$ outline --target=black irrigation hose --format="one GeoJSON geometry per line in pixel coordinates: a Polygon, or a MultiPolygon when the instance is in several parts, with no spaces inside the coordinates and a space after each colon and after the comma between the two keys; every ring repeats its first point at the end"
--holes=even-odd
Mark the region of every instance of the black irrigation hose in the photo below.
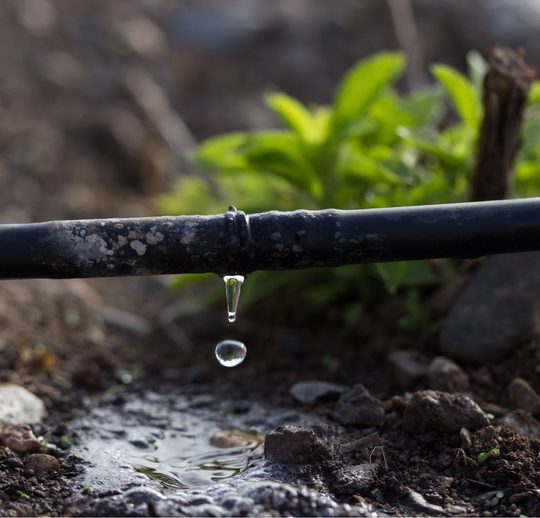
{"type": "Polygon", "coordinates": [[[345,211],[338,210],[271,212],[249,215],[232,209],[225,213],[211,216],[190,216],[64,221],[28,224],[0,225],[0,278],[71,278],[206,272],[221,274],[246,274],[258,270],[277,270],[378,262],[448,257],[472,258],[491,254],[540,250],[540,198],[518,200],[345,211]]]}

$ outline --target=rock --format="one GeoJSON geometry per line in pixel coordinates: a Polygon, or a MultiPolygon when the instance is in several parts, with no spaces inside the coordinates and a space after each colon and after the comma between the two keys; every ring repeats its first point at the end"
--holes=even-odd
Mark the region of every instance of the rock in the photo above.
{"type": "Polygon", "coordinates": [[[371,395],[363,385],[357,384],[352,389],[341,395],[334,410],[334,416],[339,423],[348,426],[355,426],[361,427],[382,426],[384,423],[384,416],[385,412],[383,403],[371,395]]]}
{"type": "Polygon", "coordinates": [[[322,381],[305,381],[294,384],[290,391],[291,396],[298,402],[302,404],[311,405],[325,401],[329,401],[337,399],[341,394],[347,391],[349,387],[333,383],[322,381]]]}
{"type": "Polygon", "coordinates": [[[417,351],[413,350],[403,350],[391,353],[388,357],[388,361],[392,365],[395,381],[402,387],[408,387],[426,375],[428,365],[428,361],[426,357],[417,351]]]}
{"type": "Polygon", "coordinates": [[[528,382],[521,378],[515,378],[510,384],[508,388],[508,393],[509,399],[514,408],[524,410],[528,412],[532,415],[540,414],[540,395],[532,388],[528,382]]]}
{"type": "Polygon", "coordinates": [[[30,469],[38,473],[44,473],[57,470],[60,466],[60,463],[57,458],[51,455],[39,453],[34,453],[27,458],[25,462],[26,469],[30,469]]]}
{"type": "Polygon", "coordinates": [[[512,429],[516,433],[521,435],[540,439],[540,423],[527,412],[523,410],[515,410],[499,420],[499,423],[512,429]]]}
{"type": "Polygon", "coordinates": [[[539,330],[538,307],[538,293],[540,289],[540,253],[535,252],[508,254],[490,257],[485,264],[477,273],[452,308],[445,321],[440,336],[440,349],[446,355],[462,361],[480,364],[500,359],[530,338],[539,330]]]}
{"type": "Polygon", "coordinates": [[[28,453],[40,451],[42,446],[38,439],[34,435],[31,429],[28,425],[8,425],[6,426],[0,427],[0,443],[5,446],[6,446],[16,453],[28,453]]]}
{"type": "Polygon", "coordinates": [[[361,494],[371,488],[375,483],[375,474],[374,467],[369,464],[361,464],[359,465],[346,466],[338,470],[333,473],[335,480],[332,485],[333,491],[340,494],[350,495],[361,494]]]}
{"type": "Polygon", "coordinates": [[[209,440],[210,444],[219,448],[230,448],[247,447],[251,445],[262,443],[262,439],[260,436],[235,430],[229,431],[218,431],[211,436],[209,440]]]}
{"type": "Polygon", "coordinates": [[[459,392],[467,390],[469,386],[469,376],[455,363],[451,360],[442,356],[438,356],[433,359],[428,368],[428,380],[430,388],[436,390],[440,390],[448,392],[459,392]]]}
{"type": "Polygon", "coordinates": [[[439,391],[425,390],[416,392],[408,403],[403,416],[403,429],[409,432],[417,433],[432,432],[440,432],[444,433],[459,432],[462,427],[472,431],[490,425],[487,416],[475,402],[467,396],[460,394],[452,394],[439,391]]]}
{"type": "Polygon", "coordinates": [[[32,424],[40,422],[46,412],[44,403],[36,396],[23,387],[9,383],[4,383],[0,385],[0,424],[32,424]]]}
{"type": "Polygon", "coordinates": [[[278,428],[268,433],[265,438],[264,451],[265,458],[274,462],[295,465],[303,465],[323,462],[329,459],[330,455],[328,448],[314,432],[309,429],[286,425],[278,428]]]}

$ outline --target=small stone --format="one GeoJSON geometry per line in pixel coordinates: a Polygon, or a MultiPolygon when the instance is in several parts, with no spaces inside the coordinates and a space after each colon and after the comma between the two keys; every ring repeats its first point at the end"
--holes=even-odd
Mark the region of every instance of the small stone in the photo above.
{"type": "Polygon", "coordinates": [[[150,446],[149,442],[143,438],[136,438],[129,441],[131,445],[135,446],[137,448],[144,449],[148,449],[150,446]]]}
{"type": "Polygon", "coordinates": [[[323,462],[329,459],[330,454],[328,449],[317,435],[310,429],[286,425],[278,428],[266,434],[264,446],[264,454],[267,459],[274,462],[295,465],[303,465],[323,462]]]}
{"type": "Polygon", "coordinates": [[[517,434],[538,439],[540,439],[540,423],[527,412],[523,410],[516,410],[503,417],[499,422],[501,425],[509,427],[517,434]]]}
{"type": "Polygon", "coordinates": [[[539,331],[538,294],[540,287],[540,252],[529,252],[526,253],[507,254],[489,257],[485,264],[476,273],[447,316],[440,335],[440,348],[444,354],[458,360],[482,365],[499,359],[514,350],[533,336],[539,331]]]}
{"type": "Polygon", "coordinates": [[[349,387],[343,385],[322,381],[304,381],[294,384],[290,391],[291,396],[297,401],[302,404],[313,405],[321,402],[335,400],[343,393],[347,391],[349,387]]]}
{"type": "Polygon", "coordinates": [[[335,478],[332,489],[337,493],[349,495],[360,494],[370,489],[375,483],[375,474],[374,467],[369,464],[362,464],[344,467],[332,473],[335,478]]]}
{"type": "Polygon", "coordinates": [[[509,399],[514,408],[524,410],[528,412],[532,415],[540,414],[540,396],[531,386],[528,382],[521,378],[515,378],[510,384],[508,388],[509,399]]]}
{"type": "Polygon", "coordinates": [[[394,377],[398,385],[402,387],[408,387],[425,376],[427,372],[428,362],[427,358],[416,350],[403,350],[394,352],[388,356],[388,360],[393,368],[394,377]]]}
{"type": "Polygon", "coordinates": [[[209,440],[210,444],[219,448],[230,448],[247,447],[253,445],[262,443],[262,438],[259,436],[254,434],[250,434],[235,430],[229,431],[218,431],[211,436],[209,440]]]}
{"type": "Polygon", "coordinates": [[[367,427],[383,425],[385,412],[383,403],[371,395],[363,385],[357,384],[352,389],[341,395],[334,410],[334,418],[343,425],[350,426],[367,427]]]}
{"type": "Polygon", "coordinates": [[[60,468],[60,463],[57,458],[51,455],[39,453],[32,454],[26,459],[25,464],[27,469],[30,469],[38,473],[43,473],[56,470],[60,468]]]}
{"type": "Polygon", "coordinates": [[[0,424],[32,424],[40,422],[46,413],[44,403],[36,396],[23,387],[9,383],[2,383],[0,386],[0,424]]]}
{"type": "Polygon", "coordinates": [[[425,390],[416,392],[409,402],[404,412],[403,421],[403,429],[409,432],[417,433],[430,432],[439,432],[446,433],[459,432],[462,427],[472,431],[490,425],[487,416],[475,402],[467,396],[460,394],[452,394],[439,391],[425,390]]]}
{"type": "Polygon", "coordinates": [[[0,427],[0,443],[17,453],[28,453],[40,451],[42,446],[39,440],[34,435],[29,425],[8,425],[6,426],[0,427]]]}
{"type": "Polygon", "coordinates": [[[455,363],[446,357],[438,356],[433,359],[428,368],[428,380],[430,388],[436,390],[440,390],[448,392],[461,392],[467,390],[469,386],[469,376],[455,363]]]}

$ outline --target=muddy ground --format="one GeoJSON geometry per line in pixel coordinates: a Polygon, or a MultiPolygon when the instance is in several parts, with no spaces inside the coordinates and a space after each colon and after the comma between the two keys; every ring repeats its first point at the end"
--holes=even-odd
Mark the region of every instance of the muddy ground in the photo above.
{"type": "MultiPolygon", "coordinates": [[[[399,299],[350,328],[345,328],[331,315],[294,327],[284,315],[241,314],[233,329],[226,320],[225,308],[178,317],[175,328],[189,336],[193,346],[186,350],[162,319],[178,301],[189,301],[191,293],[171,294],[163,280],[150,278],[77,281],[11,281],[0,284],[0,382],[24,387],[44,402],[47,414],[31,428],[41,442],[28,452],[0,446],[0,514],[14,516],[47,515],[294,514],[488,515],[540,515],[540,425],[533,419],[539,383],[540,342],[533,338],[515,344],[514,352],[498,362],[473,367],[439,359],[437,332],[416,336],[404,333],[395,324],[402,312],[399,299]],[[117,440],[133,441],[130,430],[152,425],[160,444],[183,413],[240,435],[233,448],[288,424],[273,436],[265,461],[260,443],[254,458],[255,472],[205,492],[192,486],[168,488],[164,482],[120,468],[90,480],[92,453],[84,449],[92,441],[103,441],[104,450],[117,440]],[[214,344],[225,337],[240,338],[248,345],[248,359],[236,369],[224,369],[213,359],[214,344]],[[291,388],[303,380],[342,384],[342,389],[324,387],[318,401],[291,395],[291,388]],[[515,402],[516,384],[533,398],[527,411],[515,402]],[[45,466],[36,461],[35,453],[57,458],[45,466]],[[442,412],[434,421],[429,411],[433,402],[442,412]],[[133,493],[140,484],[153,489],[133,493]]],[[[151,196],[166,189],[182,165],[181,152],[192,136],[183,135],[177,116],[179,112],[197,139],[221,131],[274,124],[258,101],[263,88],[278,86],[307,101],[326,100],[340,74],[361,55],[382,48],[396,48],[395,37],[379,2],[346,2],[331,14],[321,1],[312,12],[300,1],[296,10],[286,1],[247,9],[240,1],[224,13],[211,2],[49,2],[42,0],[5,2],[0,9],[0,71],[0,222],[9,223],[61,218],[149,215],[155,212],[151,196]],[[133,86],[150,84],[171,100],[167,115],[176,121],[177,148],[161,134],[155,116],[133,86]],[[378,19],[381,31],[358,30],[378,19]],[[319,81],[308,80],[311,70],[319,70],[319,81]],[[141,26],[150,37],[140,40],[141,26]]],[[[426,2],[417,2],[420,23],[425,23],[426,59],[463,64],[463,54],[481,33],[480,49],[488,48],[493,28],[460,32],[459,15],[453,19],[447,11],[430,12],[426,2]]]]}

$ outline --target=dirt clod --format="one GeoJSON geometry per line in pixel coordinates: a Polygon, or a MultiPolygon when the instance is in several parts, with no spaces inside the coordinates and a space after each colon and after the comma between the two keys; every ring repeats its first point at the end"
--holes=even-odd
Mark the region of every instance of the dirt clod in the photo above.
{"type": "Polygon", "coordinates": [[[467,390],[469,386],[469,377],[456,363],[449,359],[441,356],[438,356],[433,359],[428,368],[428,380],[430,388],[436,390],[440,390],[448,392],[458,392],[467,390]]]}
{"type": "Polygon", "coordinates": [[[303,465],[327,461],[330,457],[330,453],[327,447],[315,433],[310,429],[286,425],[278,428],[268,433],[265,438],[264,452],[265,458],[273,462],[282,463],[293,465],[303,465]]]}
{"type": "Polygon", "coordinates": [[[325,401],[335,400],[349,388],[347,386],[321,381],[303,381],[295,384],[291,387],[290,394],[296,401],[302,404],[311,405],[325,401]]]}
{"type": "Polygon", "coordinates": [[[388,360],[392,367],[395,380],[398,385],[402,387],[408,387],[426,375],[428,366],[428,359],[422,354],[415,350],[405,350],[401,351],[396,351],[389,355],[388,360]]]}
{"type": "Polygon", "coordinates": [[[41,443],[35,436],[29,425],[8,425],[0,428],[0,443],[9,448],[16,453],[30,453],[39,451],[42,447],[41,443]]]}
{"type": "Polygon", "coordinates": [[[60,463],[57,458],[51,455],[39,453],[36,453],[31,455],[26,459],[25,464],[26,468],[34,471],[37,473],[44,473],[57,470],[60,467],[60,463]]]}
{"type": "Polygon", "coordinates": [[[337,493],[350,495],[357,494],[361,494],[371,488],[375,483],[375,467],[369,464],[361,464],[344,467],[334,472],[335,481],[332,486],[337,493]]]}
{"type": "Polygon", "coordinates": [[[354,386],[351,390],[343,394],[339,399],[334,410],[334,416],[339,423],[348,426],[364,427],[379,426],[383,425],[385,412],[384,405],[381,401],[371,395],[363,385],[359,384],[354,386]]]}
{"type": "Polygon", "coordinates": [[[540,414],[540,396],[531,386],[527,381],[521,378],[515,378],[510,384],[508,388],[508,396],[510,401],[514,408],[520,409],[528,412],[532,415],[540,414]]]}
{"type": "Polygon", "coordinates": [[[476,430],[490,424],[487,416],[475,402],[467,396],[460,394],[452,394],[440,391],[424,390],[415,393],[406,407],[403,418],[403,426],[404,430],[415,433],[432,432],[439,432],[446,433],[459,432],[462,427],[472,430],[476,430]]]}
{"type": "Polygon", "coordinates": [[[516,433],[524,436],[528,436],[540,439],[540,422],[534,418],[527,412],[523,410],[516,410],[503,417],[500,421],[501,424],[510,428],[516,433]]]}

